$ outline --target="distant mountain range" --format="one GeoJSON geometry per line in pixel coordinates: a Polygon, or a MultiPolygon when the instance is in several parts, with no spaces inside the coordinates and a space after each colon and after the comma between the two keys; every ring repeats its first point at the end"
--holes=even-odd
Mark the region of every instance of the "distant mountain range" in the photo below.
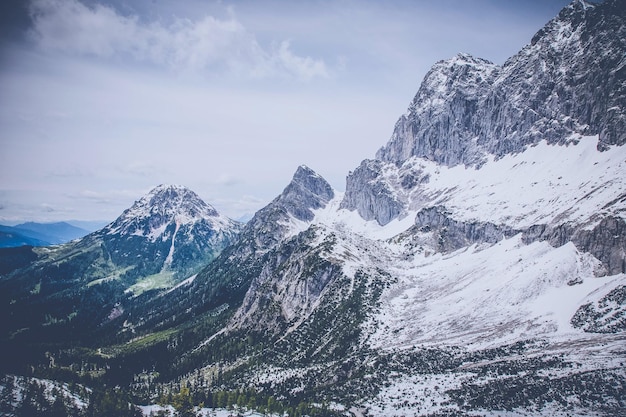
{"type": "Polygon", "coordinates": [[[0,225],[0,247],[10,247],[26,245],[37,246],[45,246],[69,242],[69,241],[80,238],[90,233],[88,230],[72,225],[66,222],[44,223],[29,222],[11,226],[0,225]]]}

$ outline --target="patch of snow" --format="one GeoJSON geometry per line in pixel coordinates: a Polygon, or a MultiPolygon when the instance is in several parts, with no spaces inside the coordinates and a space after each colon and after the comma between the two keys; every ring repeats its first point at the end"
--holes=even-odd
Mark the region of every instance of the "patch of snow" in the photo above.
{"type": "Polygon", "coordinates": [[[312,223],[322,225],[331,229],[335,229],[341,231],[348,231],[373,240],[385,240],[405,231],[413,225],[416,212],[411,212],[398,219],[396,219],[384,226],[379,225],[375,220],[368,221],[363,219],[357,212],[339,208],[341,202],[344,194],[340,192],[335,192],[335,197],[325,207],[315,211],[315,217],[312,223]]]}
{"type": "Polygon", "coordinates": [[[171,241],[171,245],[167,256],[164,262],[163,266],[163,270],[164,270],[168,269],[171,265],[172,264],[175,247],[175,240],[181,224],[177,218],[176,223],[176,225],[174,233],[172,235],[171,241]]]}
{"type": "Polygon", "coordinates": [[[544,336],[569,335],[575,337],[583,332],[572,327],[569,322],[576,309],[597,291],[603,295],[617,285],[626,283],[626,274],[597,278],[594,274],[598,261],[590,255],[578,252],[572,243],[556,248],[543,241],[525,245],[519,235],[481,250],[474,245],[447,255],[417,255],[407,260],[397,259],[383,267],[398,281],[383,292],[380,311],[367,326],[376,329],[370,340],[372,347],[384,349],[420,345],[458,345],[477,350],[522,339],[544,336]],[[568,285],[573,278],[583,282],[577,285],[568,285]]]}
{"type": "MultiPolygon", "coordinates": [[[[13,407],[17,407],[24,397],[24,393],[28,385],[33,382],[44,388],[43,392],[47,400],[51,403],[55,401],[57,397],[55,393],[69,401],[77,408],[84,411],[89,405],[88,398],[81,397],[76,391],[83,390],[86,394],[90,394],[92,390],[81,385],[76,385],[75,390],[70,390],[69,384],[51,380],[39,378],[10,375],[6,375],[6,378],[12,378],[14,400],[10,405],[13,407]]],[[[2,389],[0,392],[4,393],[5,386],[0,386],[2,389]]]]}
{"type": "Polygon", "coordinates": [[[171,415],[175,415],[175,411],[174,407],[170,405],[164,406],[154,404],[150,405],[142,405],[138,406],[144,416],[149,417],[156,415],[160,412],[165,412],[171,415]]]}
{"type": "Polygon", "coordinates": [[[420,168],[430,179],[420,191],[429,197],[429,206],[444,205],[456,220],[489,222],[510,225],[519,229],[538,224],[551,224],[569,221],[579,224],[591,222],[599,214],[626,217],[626,146],[614,147],[604,152],[596,151],[598,136],[580,138],[578,143],[567,146],[549,145],[545,141],[529,148],[523,153],[505,156],[498,160],[491,159],[479,169],[457,166],[450,168],[425,160],[414,158],[406,163],[420,168]]]}

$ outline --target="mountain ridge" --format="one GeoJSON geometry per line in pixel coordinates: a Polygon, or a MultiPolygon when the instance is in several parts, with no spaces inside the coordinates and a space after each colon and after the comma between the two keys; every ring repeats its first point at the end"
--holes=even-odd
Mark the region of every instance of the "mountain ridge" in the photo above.
{"type": "Polygon", "coordinates": [[[501,157],[505,154],[519,152],[527,146],[546,139],[550,143],[566,143],[572,133],[586,136],[600,135],[599,149],[612,145],[625,144],[626,117],[623,100],[626,89],[626,77],[621,56],[615,51],[625,50],[623,18],[626,13],[620,1],[608,0],[600,7],[587,3],[572,2],[534,36],[530,43],[501,66],[465,54],[437,63],[427,74],[408,110],[397,122],[390,142],[377,152],[376,158],[383,161],[400,163],[412,156],[419,156],[452,166],[457,164],[476,165],[483,163],[486,155],[501,157]],[[609,51],[598,59],[594,52],[600,49],[609,51]],[[446,117],[449,113],[458,124],[451,124],[446,117]],[[448,96],[446,100],[438,99],[442,94],[448,96]]]}
{"type": "MultiPolygon", "coordinates": [[[[616,1],[596,6],[573,2],[502,68],[463,53],[434,66],[385,148],[348,174],[346,192],[314,211],[314,217],[293,225],[259,266],[245,300],[233,314],[229,326],[202,346],[219,346],[218,338],[248,334],[272,344],[276,356],[237,373],[232,378],[232,387],[261,379],[263,389],[292,394],[302,389],[317,398],[340,398],[367,415],[440,415],[470,415],[488,410],[542,411],[564,416],[572,407],[585,416],[589,409],[550,395],[569,385],[577,397],[586,395],[578,384],[590,377],[598,381],[598,389],[610,399],[603,405],[594,401],[598,416],[623,412],[624,397],[608,388],[612,381],[624,385],[626,376],[616,363],[623,359],[624,321],[608,318],[622,315],[621,295],[624,284],[624,147],[619,138],[619,126],[578,109],[579,121],[566,113],[572,95],[597,90],[589,102],[603,108],[602,94],[616,84],[592,78],[581,86],[573,86],[567,78],[553,78],[565,65],[544,50],[563,33],[574,33],[557,45],[569,60],[580,49],[584,61],[595,56],[588,46],[602,42],[607,27],[618,22],[618,33],[624,30],[624,15],[616,1]],[[610,13],[614,7],[621,13],[599,24],[599,36],[577,41],[592,33],[593,20],[610,13]],[[435,130],[404,129],[412,115],[430,128],[442,122],[435,130]],[[491,140],[462,136],[464,123],[491,140]],[[602,344],[610,354],[594,363],[593,352],[602,344]],[[498,358],[503,368],[497,371],[478,357],[498,358]],[[428,378],[437,379],[445,394],[433,394],[428,378]],[[548,71],[524,77],[527,68],[541,69],[546,62],[548,71]],[[333,382],[319,373],[318,365],[330,368],[333,382]],[[432,405],[420,398],[416,391],[432,397],[432,405]],[[577,353],[568,352],[568,343],[580,347],[577,353]],[[518,357],[531,358],[518,369],[518,357]],[[363,396],[354,395],[349,388],[356,386],[363,396]],[[493,110],[496,120],[482,117],[493,110]],[[513,136],[493,134],[499,129],[513,136]],[[507,377],[490,380],[498,372],[507,377]],[[507,392],[505,378],[514,386],[507,392]],[[545,378],[543,372],[561,376],[545,378]],[[387,382],[376,386],[377,377],[387,382]],[[545,402],[559,403],[550,409],[545,402]],[[396,365],[378,367],[380,362],[396,365]]],[[[612,41],[603,43],[609,57],[625,49],[612,41]]],[[[567,77],[581,71],[582,64],[566,71],[567,77]]],[[[192,374],[182,376],[193,385],[192,374]]]]}
{"type": "MultiPolygon", "coordinates": [[[[337,192],[313,170],[300,165],[281,194],[254,215],[237,236],[218,256],[174,286],[108,300],[87,342],[46,349],[37,363],[45,372],[58,370],[56,363],[79,365],[91,383],[118,386],[145,403],[187,401],[180,415],[201,402],[214,408],[240,405],[288,415],[419,416],[615,416],[626,411],[626,372],[624,368],[626,335],[626,148],[621,136],[623,107],[607,111],[622,100],[624,38],[613,35],[626,32],[624,6],[614,0],[595,5],[575,0],[501,67],[463,53],[434,65],[382,150],[348,174],[345,193],[337,192]],[[591,75],[599,64],[608,66],[591,75]]],[[[159,221],[125,229],[127,238],[149,240],[154,233],[168,251],[181,229],[159,221]]],[[[110,257],[128,255],[124,265],[137,269],[138,262],[131,246],[115,256],[111,243],[104,242],[110,257]]],[[[19,348],[29,335],[19,323],[7,339],[19,348]]],[[[158,271],[169,252],[160,250],[158,271]]],[[[106,287],[100,282],[89,287],[94,293],[106,287]]]]}

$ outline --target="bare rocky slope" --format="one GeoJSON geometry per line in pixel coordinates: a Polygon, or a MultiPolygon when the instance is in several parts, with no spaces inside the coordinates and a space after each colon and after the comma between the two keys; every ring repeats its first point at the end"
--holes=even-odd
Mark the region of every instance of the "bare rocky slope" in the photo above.
{"type": "MultiPolygon", "coordinates": [[[[626,416],[626,193],[625,92],[626,10],[622,1],[610,0],[597,4],[576,0],[538,32],[526,47],[501,66],[463,54],[434,65],[384,148],[348,175],[345,194],[337,191],[312,170],[301,165],[283,192],[244,226],[238,238],[200,271],[170,288],[150,291],[120,305],[82,349],[53,348],[36,364],[46,371],[80,365],[82,380],[122,387],[138,402],[153,402],[189,389],[204,405],[225,406],[241,400],[247,407],[298,415],[410,416],[626,416]]],[[[130,232],[148,236],[146,230],[135,228],[130,232]]]]}

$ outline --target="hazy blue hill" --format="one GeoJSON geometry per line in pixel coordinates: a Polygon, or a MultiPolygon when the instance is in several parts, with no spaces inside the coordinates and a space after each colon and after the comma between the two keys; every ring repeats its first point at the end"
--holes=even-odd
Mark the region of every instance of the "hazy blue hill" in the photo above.
{"type": "Polygon", "coordinates": [[[8,235],[2,241],[3,247],[19,246],[23,245],[44,246],[55,244],[65,243],[70,241],[87,235],[90,231],[71,225],[66,222],[45,223],[27,222],[13,226],[0,226],[0,231],[8,235]]]}
{"type": "Polygon", "coordinates": [[[27,245],[34,246],[46,246],[52,243],[45,241],[24,235],[14,230],[8,230],[12,227],[6,226],[0,226],[0,248],[6,248],[23,246],[27,245]]]}

